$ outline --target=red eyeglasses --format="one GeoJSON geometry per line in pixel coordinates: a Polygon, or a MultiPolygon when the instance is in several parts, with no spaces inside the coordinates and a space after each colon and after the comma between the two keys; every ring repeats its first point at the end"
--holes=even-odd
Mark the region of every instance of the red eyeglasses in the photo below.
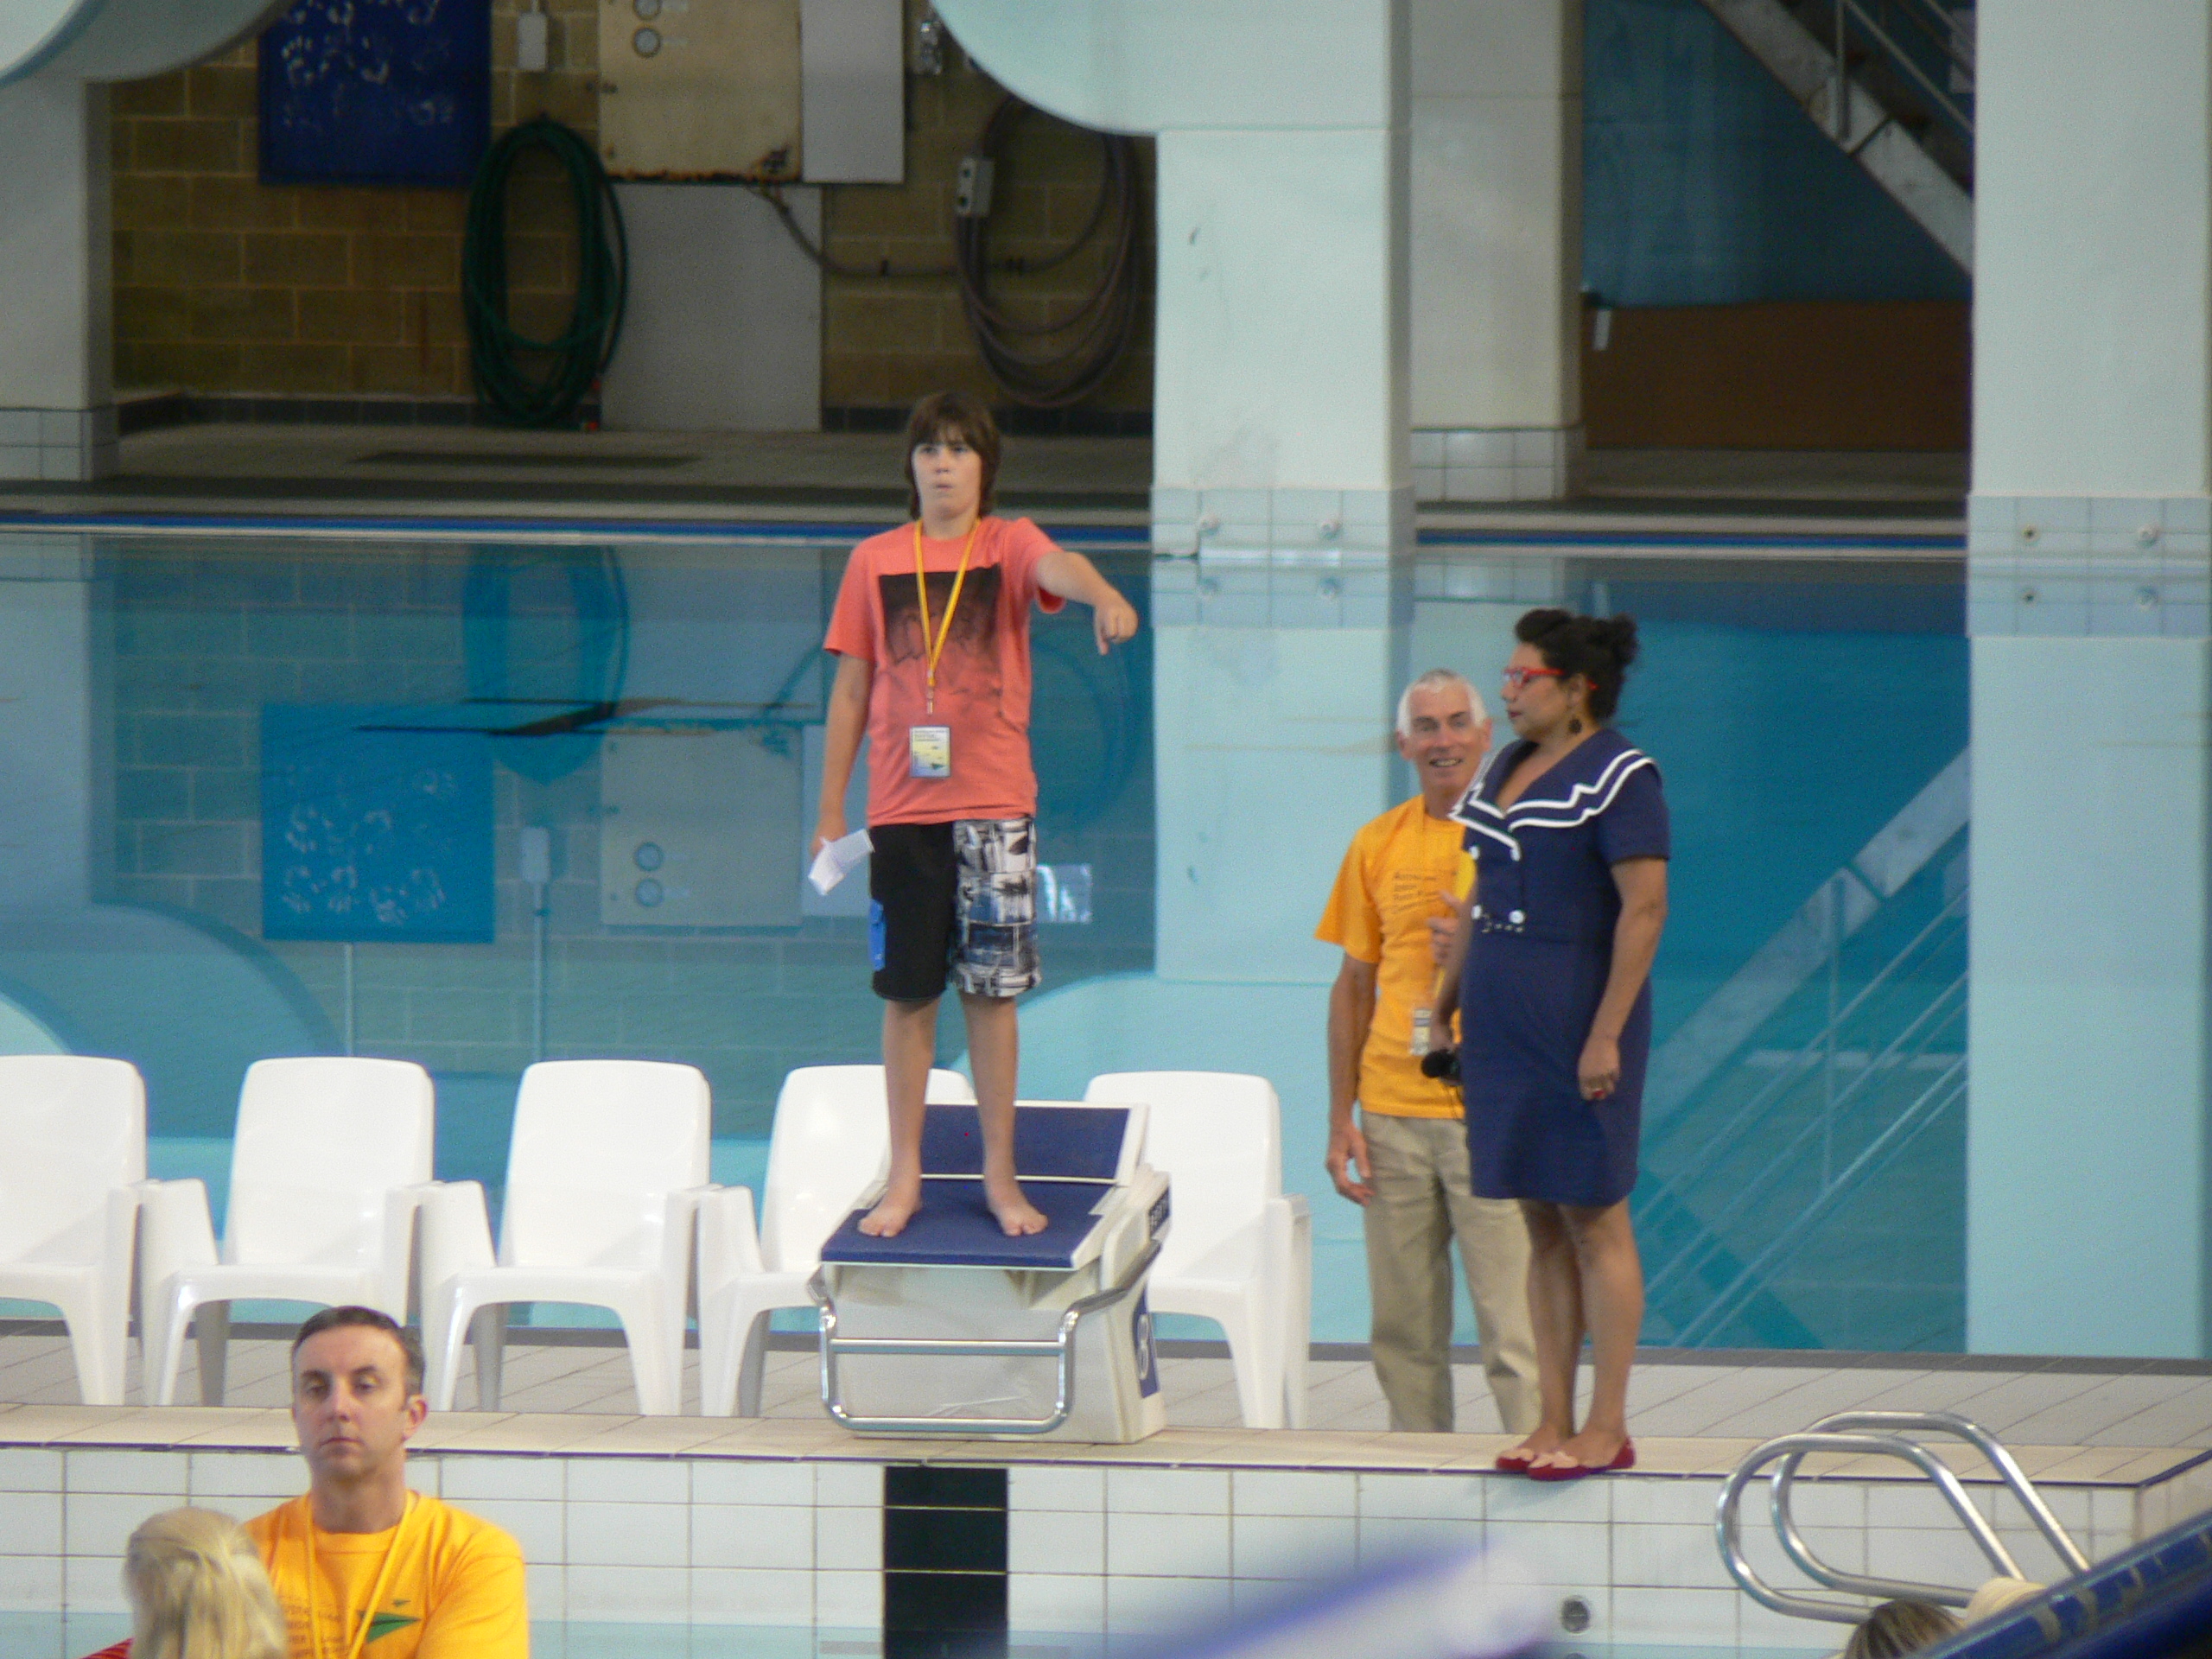
{"type": "Polygon", "coordinates": [[[1521,690],[1530,680],[1547,677],[1560,678],[1567,677],[1563,671],[1546,667],[1535,668],[1510,667],[1503,671],[1503,683],[1505,690],[1510,692],[1521,690]]]}

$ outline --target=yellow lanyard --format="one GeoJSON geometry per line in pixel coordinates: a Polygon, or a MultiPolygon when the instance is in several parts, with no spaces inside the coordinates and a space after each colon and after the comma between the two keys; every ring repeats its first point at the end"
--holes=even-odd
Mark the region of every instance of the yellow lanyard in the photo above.
{"type": "MultiPolygon", "coordinates": [[[[404,1535],[418,1508],[417,1496],[410,1491],[401,1519],[387,1548],[359,1626],[343,1653],[343,1659],[359,1659],[378,1603],[383,1599],[404,1535]]],[[[303,1513],[307,1577],[308,1622],[315,1659],[322,1659],[321,1631],[317,1615],[316,1559],[314,1543],[315,1531],[311,1509],[303,1513]]]]}
{"type": "Polygon", "coordinates": [[[980,516],[965,539],[956,577],[942,623],[932,638],[924,562],[922,525],[918,519],[913,529],[918,591],[926,657],[926,690],[928,711],[933,714],[936,671],[949,637],[974,541],[981,525],[980,516]]]}

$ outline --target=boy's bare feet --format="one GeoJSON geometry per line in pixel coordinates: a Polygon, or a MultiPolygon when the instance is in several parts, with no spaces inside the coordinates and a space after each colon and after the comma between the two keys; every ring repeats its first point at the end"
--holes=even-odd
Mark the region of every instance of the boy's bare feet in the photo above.
{"type": "Polygon", "coordinates": [[[1047,1218],[1028,1201],[1015,1180],[985,1178],[985,1201],[1007,1236],[1022,1236],[1043,1232],[1049,1224],[1047,1218]]]}
{"type": "Polygon", "coordinates": [[[893,1180],[873,1210],[859,1222],[859,1230],[865,1235],[885,1237],[895,1236],[901,1232],[921,1206],[922,1189],[918,1177],[909,1181],[893,1180]]]}

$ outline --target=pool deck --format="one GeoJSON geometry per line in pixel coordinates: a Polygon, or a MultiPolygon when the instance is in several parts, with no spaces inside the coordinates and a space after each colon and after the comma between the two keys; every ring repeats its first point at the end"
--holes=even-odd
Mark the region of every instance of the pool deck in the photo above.
{"type": "MultiPolygon", "coordinates": [[[[854,433],[702,434],[530,432],[466,427],[212,423],[157,428],[124,439],[118,474],[94,483],[0,483],[0,524],[190,529],[182,520],[264,521],[271,532],[321,520],[499,522],[527,535],[531,524],[739,531],[798,523],[842,529],[899,522],[905,512],[898,435],[854,433]]],[[[1621,450],[1590,453],[1582,494],[1570,502],[1421,505],[1415,523],[1423,537],[1553,536],[1893,538],[1927,556],[1960,557],[1965,526],[1966,457],[1945,453],[1621,450]]],[[[1152,445],[1138,438],[1020,437],[1009,440],[999,490],[1002,512],[1033,516],[1056,529],[1139,533],[1149,523],[1152,445]]]]}
{"type": "MultiPolygon", "coordinates": [[[[510,1338],[501,1411],[436,1413],[416,1443],[419,1451],[1011,1462],[1034,1459],[1341,1469],[1484,1470],[1509,1443],[1475,1363],[1455,1364],[1460,1433],[1394,1433],[1370,1366],[1357,1357],[1318,1357],[1312,1363],[1308,1428],[1296,1432],[1243,1429],[1230,1364],[1201,1344],[1179,1344],[1160,1363],[1170,1427],[1161,1436],[1126,1448],[961,1440],[887,1441],[850,1435],[821,1414],[812,1350],[783,1338],[768,1359],[760,1419],[639,1416],[625,1351],[597,1332],[534,1343],[522,1329],[510,1338]]],[[[2212,1362],[1955,1356],[1654,1351],[1632,1375],[1630,1408],[1641,1476],[1723,1474],[1758,1443],[1841,1410],[1948,1411],[1970,1418],[2004,1441],[2035,1480],[2138,1487],[2167,1480],[2201,1463],[2212,1470],[2212,1362]]],[[[286,1343],[265,1338],[232,1341],[226,1405],[89,1407],[79,1404],[66,1339],[43,1332],[0,1335],[0,1445],[272,1450],[293,1445],[284,1405],[286,1343]]],[[[1890,1459],[1815,1459],[1807,1467],[1822,1473],[1909,1472],[1890,1459]]],[[[1944,1454],[1963,1478],[1991,1478],[1980,1457],[1962,1446],[1944,1454]]],[[[696,1353],[686,1356],[686,1410],[696,1411],[696,1353]]],[[[180,1392],[197,1394],[194,1360],[188,1354],[180,1392]]],[[[134,1363],[126,1397],[141,1397],[134,1363]]],[[[474,1389],[464,1361],[463,1402],[474,1389]]]]}

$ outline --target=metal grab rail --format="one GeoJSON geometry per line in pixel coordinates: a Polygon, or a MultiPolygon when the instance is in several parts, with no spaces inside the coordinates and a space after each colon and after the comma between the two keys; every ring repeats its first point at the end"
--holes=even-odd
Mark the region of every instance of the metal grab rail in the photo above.
{"type": "Polygon", "coordinates": [[[1725,1566],[1738,1585],[1762,1605],[1787,1615],[1840,1623],[1859,1623],[1866,1607],[1779,1591],[1758,1577],[1742,1550],[1739,1510],[1742,1495],[1763,1467],[1780,1462],[1771,1478],[1770,1513],[1783,1553],[1808,1577],[1827,1588],[1864,1598],[1917,1599],[1963,1607],[1972,1598],[1973,1589],[1875,1578],[1834,1568],[1815,1556],[1796,1524],[1789,1503],[1793,1486],[1805,1457],[1817,1452],[1891,1456],[1914,1464],[1934,1482],[1999,1577],[2025,1577],[1989,1522],[1974,1507],[1957,1476],[1926,1447],[1904,1436],[1909,1432],[1935,1432],[1970,1443],[1990,1464],[2059,1556],[2076,1573],[2090,1565],[2007,1450],[1982,1427],[1951,1413],[1857,1412],[1829,1415],[1803,1432],[1769,1440],[1749,1453],[1724,1484],[1716,1511],[1716,1535],[1725,1566]]]}
{"type": "Polygon", "coordinates": [[[1084,1318],[1122,1302],[1140,1286],[1161,1249],[1161,1239],[1151,1238],[1116,1284],[1073,1302],[1062,1313],[1055,1337],[1028,1338],[845,1338],[836,1336],[837,1314],[827,1291],[826,1269],[817,1268],[807,1288],[818,1310],[823,1401],[831,1420],[856,1431],[967,1438],[978,1433],[1044,1435],[1065,1424],[1075,1408],[1075,1335],[1084,1318]],[[836,1373],[839,1354],[869,1355],[907,1354],[932,1357],[1057,1358],[1057,1390],[1053,1411],[1043,1418],[906,1418],[854,1414],[845,1408],[836,1373]]]}

